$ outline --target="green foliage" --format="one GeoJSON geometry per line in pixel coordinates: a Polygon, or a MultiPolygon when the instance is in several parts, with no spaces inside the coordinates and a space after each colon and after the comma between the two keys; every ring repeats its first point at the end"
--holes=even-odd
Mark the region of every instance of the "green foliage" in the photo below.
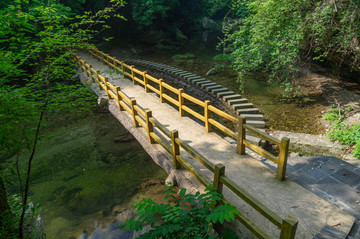
{"type": "Polygon", "coordinates": [[[229,61],[230,63],[233,59],[232,55],[228,54],[219,54],[215,56],[212,58],[216,61],[223,62],[229,61]]]}
{"type": "Polygon", "coordinates": [[[166,19],[168,16],[168,11],[174,8],[175,8],[175,6],[179,5],[179,1],[177,0],[141,0],[134,0],[136,1],[132,1],[132,16],[135,21],[139,24],[143,26],[149,26],[153,24],[154,20],[160,21],[166,19]]]}
{"type": "Polygon", "coordinates": [[[327,111],[323,116],[323,119],[327,120],[331,124],[335,122],[336,121],[341,121],[343,118],[344,114],[344,110],[332,107],[332,108],[327,111]]]}
{"type": "Polygon", "coordinates": [[[360,158],[360,140],[359,138],[356,142],[356,143],[352,152],[355,157],[360,158]]]}
{"type": "MultiPolygon", "coordinates": [[[[27,169],[17,171],[27,172],[26,176],[18,175],[25,183],[19,183],[19,189],[22,193],[20,220],[18,213],[0,214],[0,222],[9,219],[18,221],[18,229],[16,234],[20,239],[30,233],[26,229],[27,223],[24,217],[27,205],[31,168],[31,163],[35,155],[37,143],[40,139],[41,129],[47,124],[54,127],[62,119],[68,119],[74,114],[81,114],[92,109],[95,104],[94,96],[88,89],[81,87],[79,81],[72,77],[76,74],[74,67],[75,63],[71,57],[71,49],[75,50],[84,47],[97,31],[94,26],[106,28],[105,20],[115,14],[115,10],[124,4],[122,0],[109,0],[113,5],[95,13],[86,12],[82,15],[71,17],[72,13],[70,8],[61,4],[57,1],[27,0],[13,0],[6,7],[0,8],[0,55],[2,59],[0,63],[0,159],[5,158],[4,162],[0,162],[0,181],[3,186],[3,175],[10,163],[17,164],[16,157],[6,157],[11,154],[17,156],[28,153],[27,169]]],[[[8,208],[2,197],[0,208],[8,208]]],[[[6,195],[2,186],[0,195],[6,195]]],[[[4,184],[13,183],[4,181],[4,184]]],[[[9,229],[5,227],[3,231],[9,229]]]]}
{"type": "Polygon", "coordinates": [[[173,187],[166,187],[164,194],[166,194],[165,199],[169,199],[170,204],[158,204],[150,199],[144,198],[139,202],[135,203],[134,208],[136,211],[136,218],[128,220],[120,226],[126,230],[137,231],[142,229],[146,225],[150,225],[152,229],[138,238],[216,238],[216,235],[211,235],[211,231],[213,227],[212,223],[222,223],[226,221],[234,220],[236,214],[240,215],[240,212],[233,206],[229,204],[222,205],[211,208],[221,201],[222,195],[217,193],[215,189],[209,186],[204,194],[196,193],[195,195],[191,194],[186,194],[186,189],[181,189],[177,198],[173,187]]]}
{"type": "Polygon", "coordinates": [[[181,55],[182,54],[178,54],[171,57],[174,59],[185,59],[194,58],[194,55],[190,53],[188,53],[181,55]]]}
{"type": "MultiPolygon", "coordinates": [[[[301,59],[319,61],[327,60],[339,67],[345,64],[358,71],[357,67],[360,63],[360,48],[359,43],[360,23],[359,19],[360,15],[359,2],[345,0],[327,1],[282,0],[278,1],[266,0],[249,0],[247,1],[232,1],[232,8],[234,15],[238,16],[237,24],[224,23],[225,38],[222,46],[233,49],[234,65],[235,69],[239,71],[239,77],[242,78],[250,72],[258,71],[267,73],[269,82],[273,83],[286,82],[291,85],[297,74],[297,67],[301,59]]],[[[291,89],[288,85],[285,89],[291,89]]]]}
{"type": "Polygon", "coordinates": [[[225,65],[223,64],[217,64],[216,63],[215,68],[221,69],[225,68],[225,65]]]}
{"type": "MultiPolygon", "coordinates": [[[[8,198],[8,200],[11,210],[11,214],[6,213],[4,212],[0,212],[0,216],[2,219],[2,227],[0,227],[0,237],[2,238],[15,239],[19,237],[16,230],[10,231],[6,228],[17,228],[19,223],[18,218],[20,218],[21,213],[23,208],[22,203],[22,198],[18,195],[13,195],[8,198]]],[[[42,210],[41,205],[37,204],[35,207],[32,203],[25,205],[26,214],[24,228],[28,228],[26,238],[32,239],[33,238],[41,238],[45,231],[39,231],[43,228],[35,228],[38,230],[34,230],[34,222],[37,220],[42,210]],[[31,227],[33,230],[30,230],[31,227]]]]}
{"type": "Polygon", "coordinates": [[[332,108],[328,112],[324,114],[323,118],[329,122],[332,128],[327,134],[330,140],[337,141],[342,144],[348,146],[352,146],[354,147],[352,152],[354,156],[360,158],[360,123],[355,124],[350,126],[347,121],[343,118],[346,111],[339,109],[332,108]]]}

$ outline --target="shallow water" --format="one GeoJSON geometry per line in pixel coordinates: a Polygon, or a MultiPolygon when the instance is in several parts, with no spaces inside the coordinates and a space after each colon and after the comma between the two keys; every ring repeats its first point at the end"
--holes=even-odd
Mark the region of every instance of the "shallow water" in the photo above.
{"type": "MultiPolygon", "coordinates": [[[[32,172],[30,195],[32,202],[41,204],[43,208],[42,215],[45,221],[47,238],[54,239],[76,238],[84,231],[83,227],[96,227],[95,234],[92,238],[100,238],[99,233],[104,225],[111,222],[101,222],[106,216],[110,215],[114,206],[126,204],[135,193],[137,188],[145,178],[165,179],[166,173],[157,165],[153,161],[134,138],[128,137],[125,128],[109,113],[96,114],[64,127],[54,136],[42,141],[35,157],[32,172]],[[125,135],[126,139],[122,141],[116,140],[119,135],[125,135]]],[[[83,235],[91,236],[91,232],[87,232],[83,235]]]]}

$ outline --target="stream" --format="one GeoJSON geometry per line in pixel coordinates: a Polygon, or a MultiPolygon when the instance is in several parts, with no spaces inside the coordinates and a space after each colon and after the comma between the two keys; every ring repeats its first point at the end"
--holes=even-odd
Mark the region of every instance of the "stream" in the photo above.
{"type": "MultiPolygon", "coordinates": [[[[141,185],[146,181],[160,181],[164,182],[167,175],[160,167],[153,162],[151,158],[140,145],[110,113],[95,113],[86,118],[75,121],[63,127],[54,135],[42,140],[35,156],[32,172],[30,191],[30,201],[35,204],[40,203],[43,209],[41,215],[44,220],[46,228],[46,238],[53,239],[82,238],[106,238],[110,235],[114,238],[128,238],[129,235],[117,228],[117,225],[110,225],[114,220],[115,216],[114,211],[128,204],[137,194],[141,185]],[[105,231],[101,229],[109,226],[114,227],[112,231],[105,231]],[[96,235],[91,236],[94,229],[96,235]]],[[[164,185],[157,185],[162,189],[164,185]]]]}

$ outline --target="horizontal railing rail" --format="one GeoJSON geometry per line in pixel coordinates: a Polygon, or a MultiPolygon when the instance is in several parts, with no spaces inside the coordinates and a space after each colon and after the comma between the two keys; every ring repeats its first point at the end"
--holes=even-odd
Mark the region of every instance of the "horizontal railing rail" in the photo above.
{"type": "MultiPolygon", "coordinates": [[[[214,164],[204,157],[192,147],[179,138],[177,130],[170,131],[156,119],[152,115],[151,110],[145,110],[137,104],[135,99],[131,99],[122,92],[119,86],[115,86],[110,83],[107,77],[101,76],[98,70],[93,70],[91,65],[88,64],[75,54],[74,55],[75,60],[80,67],[87,75],[96,74],[92,79],[98,83],[101,88],[105,90],[109,99],[113,99],[118,103],[120,111],[126,110],[132,116],[134,123],[134,127],[142,127],[147,133],[150,144],[157,142],[168,152],[172,155],[174,168],[179,169],[181,164],[186,169],[205,186],[211,183],[218,192],[222,194],[223,184],[255,210],[276,226],[280,228],[280,239],[292,239],[295,237],[298,221],[290,216],[282,218],[278,215],[269,209],[263,204],[225,175],[225,166],[221,164],[214,164]],[[200,172],[181,155],[180,147],[209,170],[213,175],[212,183],[200,172]],[[154,126],[164,135],[169,139],[170,144],[154,131],[154,126]]],[[[259,238],[265,238],[267,239],[272,238],[249,219],[242,214],[235,217],[248,228],[253,234],[259,238]]],[[[97,59],[111,59],[106,54],[97,59]]],[[[223,203],[229,203],[227,199],[223,198],[223,203]]],[[[272,138],[267,139],[275,141],[281,145],[276,139],[272,138]]],[[[245,131],[246,126],[242,127],[245,131]]],[[[250,131],[254,129],[249,128],[250,131]]]]}

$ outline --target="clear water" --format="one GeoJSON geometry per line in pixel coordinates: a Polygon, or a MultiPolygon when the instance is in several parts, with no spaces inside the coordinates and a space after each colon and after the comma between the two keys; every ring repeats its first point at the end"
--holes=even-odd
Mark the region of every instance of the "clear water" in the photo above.
{"type": "MultiPolygon", "coordinates": [[[[100,113],[62,128],[55,136],[42,140],[33,163],[30,193],[31,201],[42,204],[43,209],[42,214],[46,227],[46,237],[52,239],[79,238],[80,235],[92,238],[104,238],[101,234],[101,228],[114,220],[108,217],[115,206],[126,204],[135,193],[137,188],[145,178],[165,179],[166,173],[157,165],[151,159],[135,139],[128,137],[125,129],[110,113],[100,113]],[[120,142],[113,141],[120,135],[125,136],[124,140],[120,142]],[[97,229],[92,237],[92,229],[97,229]]],[[[116,225],[112,233],[118,236],[116,225]]],[[[127,238],[114,236],[108,238],[127,238]]]]}

